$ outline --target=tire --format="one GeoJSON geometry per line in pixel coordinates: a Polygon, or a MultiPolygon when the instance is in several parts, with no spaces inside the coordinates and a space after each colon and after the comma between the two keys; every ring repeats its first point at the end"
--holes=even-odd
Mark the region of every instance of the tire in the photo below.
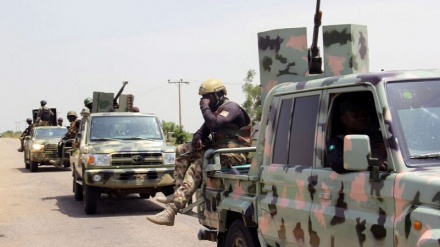
{"type": "Polygon", "coordinates": [[[83,203],[85,212],[89,215],[94,214],[97,212],[97,205],[99,194],[99,188],[84,184],[82,185],[83,197],[83,203]]]}
{"type": "Polygon", "coordinates": [[[140,198],[145,199],[151,198],[149,197],[152,196],[148,193],[139,193],[140,198]]]}
{"type": "Polygon", "coordinates": [[[260,246],[257,235],[256,230],[254,229],[247,228],[241,220],[235,220],[230,226],[226,233],[225,246],[230,247],[238,247],[238,246],[242,247],[246,246],[247,247],[258,247],[260,246]]]}
{"type": "Polygon", "coordinates": [[[74,197],[76,201],[83,201],[83,196],[82,185],[78,183],[77,182],[77,176],[75,170],[73,173],[73,189],[74,197]]]}
{"type": "Polygon", "coordinates": [[[33,172],[37,172],[38,170],[38,163],[36,162],[30,161],[30,171],[33,172]]]}

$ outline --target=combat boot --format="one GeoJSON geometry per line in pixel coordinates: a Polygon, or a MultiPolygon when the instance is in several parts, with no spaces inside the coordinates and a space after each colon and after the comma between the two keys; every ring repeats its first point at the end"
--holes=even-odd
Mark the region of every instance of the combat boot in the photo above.
{"type": "Polygon", "coordinates": [[[16,150],[19,152],[23,152],[23,149],[21,147],[16,150]]]}
{"type": "Polygon", "coordinates": [[[178,211],[178,208],[174,205],[176,204],[172,203],[167,205],[169,206],[163,211],[155,215],[146,217],[147,219],[148,220],[156,224],[160,225],[173,226],[174,224],[175,217],[178,211]]]}
{"type": "Polygon", "coordinates": [[[156,198],[157,201],[161,203],[166,204],[167,204],[175,202],[173,200],[173,194],[169,195],[165,197],[160,197],[156,198]]]}

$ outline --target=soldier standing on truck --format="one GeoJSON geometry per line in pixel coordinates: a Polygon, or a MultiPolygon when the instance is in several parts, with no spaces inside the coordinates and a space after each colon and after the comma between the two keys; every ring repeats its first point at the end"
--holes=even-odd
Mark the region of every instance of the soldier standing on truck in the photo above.
{"type": "Polygon", "coordinates": [[[59,117],[57,120],[57,125],[59,126],[63,126],[63,118],[59,117]]]}
{"type": "MultiPolygon", "coordinates": [[[[159,201],[168,203],[168,207],[163,211],[155,215],[146,218],[155,224],[173,226],[176,213],[183,208],[201,183],[202,175],[202,169],[204,152],[209,148],[213,149],[224,148],[247,147],[251,146],[251,122],[249,117],[245,110],[241,108],[238,104],[229,100],[226,96],[227,92],[225,87],[220,80],[211,79],[202,83],[199,89],[199,93],[202,97],[200,100],[200,108],[205,121],[199,129],[194,135],[191,143],[179,145],[177,149],[177,155],[179,156],[176,161],[175,174],[175,179],[176,189],[173,195],[159,201]]],[[[221,154],[222,165],[227,166],[232,166],[238,164],[244,164],[246,161],[246,155],[238,153],[221,154]]]]}
{"type": "Polygon", "coordinates": [[[36,121],[36,126],[50,126],[50,120],[51,116],[54,116],[54,113],[49,109],[51,108],[46,107],[47,102],[45,100],[41,100],[40,103],[41,106],[38,111],[36,121]]]}
{"type": "Polygon", "coordinates": [[[32,121],[32,119],[31,118],[27,118],[26,123],[27,121],[28,126],[23,132],[20,137],[21,147],[16,150],[19,152],[23,152],[24,148],[24,140],[25,136],[31,135],[30,134],[31,130],[33,126],[32,121]]]}
{"type": "Polygon", "coordinates": [[[63,153],[62,154],[63,150],[65,144],[67,140],[75,138],[79,128],[79,124],[78,117],[77,113],[74,111],[69,111],[67,114],[67,119],[69,120],[70,124],[68,131],[58,144],[58,156],[57,160],[50,160],[49,162],[53,165],[58,166],[61,164],[61,160],[63,153]]]}
{"type": "Polygon", "coordinates": [[[85,99],[84,102],[84,106],[88,108],[90,112],[92,112],[92,108],[93,100],[91,97],[89,97],[85,99]]]}

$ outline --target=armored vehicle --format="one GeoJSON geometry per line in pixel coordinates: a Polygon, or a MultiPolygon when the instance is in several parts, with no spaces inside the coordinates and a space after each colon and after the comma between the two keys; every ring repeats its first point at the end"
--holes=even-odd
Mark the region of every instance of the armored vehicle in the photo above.
{"type": "MultiPolygon", "coordinates": [[[[112,105],[113,98],[107,94],[94,93],[94,105],[98,112],[90,113],[86,108],[82,112],[81,128],[73,145],[71,160],[73,168],[73,192],[76,200],[83,200],[86,214],[93,214],[97,212],[99,197],[102,193],[114,196],[125,196],[129,194],[138,193],[141,198],[148,198],[160,191],[166,195],[173,193],[174,181],[175,153],[177,148],[168,144],[162,130],[160,122],[156,115],[152,114],[118,111],[99,111],[99,107],[112,105]],[[110,98],[108,103],[96,101],[102,101],[110,98]]],[[[119,109],[126,107],[125,103],[119,102],[119,109]]],[[[121,97],[130,99],[131,97],[121,97]]],[[[132,107],[130,103],[128,108],[132,107]]]]}
{"type": "MultiPolygon", "coordinates": [[[[58,157],[57,150],[60,139],[64,136],[67,131],[66,127],[54,126],[46,126],[44,127],[33,127],[29,136],[26,136],[24,142],[24,158],[25,168],[30,170],[32,172],[36,172],[39,166],[46,165],[51,165],[49,161],[58,157]]],[[[64,167],[68,167],[70,162],[63,163],[64,167]]]]}

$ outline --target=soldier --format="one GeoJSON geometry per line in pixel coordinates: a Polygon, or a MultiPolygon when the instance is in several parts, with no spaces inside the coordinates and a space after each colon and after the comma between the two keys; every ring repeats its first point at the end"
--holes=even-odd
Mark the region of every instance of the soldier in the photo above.
{"type": "MultiPolygon", "coordinates": [[[[156,224],[173,226],[176,213],[183,208],[191,197],[200,184],[202,176],[202,169],[204,152],[209,148],[215,149],[251,146],[251,122],[248,115],[237,103],[230,101],[226,96],[227,92],[225,87],[221,81],[215,79],[211,79],[202,83],[199,89],[199,93],[202,97],[200,100],[200,106],[201,112],[205,121],[199,129],[194,135],[191,143],[179,145],[177,149],[177,157],[174,177],[175,176],[176,189],[174,193],[161,201],[168,203],[168,207],[163,211],[155,215],[147,217],[148,220],[156,224]],[[212,140],[207,139],[211,135],[212,140]]],[[[231,166],[238,164],[242,164],[246,162],[246,155],[237,153],[221,154],[222,165],[231,166]]]]}
{"type": "Polygon", "coordinates": [[[59,126],[63,126],[63,118],[61,117],[60,116],[57,120],[58,127],[59,126]]]}
{"type": "Polygon", "coordinates": [[[41,100],[40,103],[41,106],[38,111],[37,116],[36,122],[36,126],[50,126],[50,120],[51,116],[54,116],[54,113],[49,109],[51,108],[46,107],[47,102],[45,100],[41,100]]]}
{"type": "Polygon", "coordinates": [[[32,119],[31,118],[27,118],[26,121],[28,125],[28,126],[23,132],[20,137],[21,147],[17,149],[19,153],[20,152],[23,152],[24,148],[24,140],[25,136],[31,135],[30,134],[31,130],[33,126],[32,121],[32,119]]]}
{"type": "Polygon", "coordinates": [[[91,97],[89,97],[85,99],[84,102],[84,106],[88,108],[90,112],[92,112],[92,108],[93,100],[91,97]]]}
{"type": "Polygon", "coordinates": [[[64,146],[67,140],[72,139],[74,139],[79,128],[79,124],[78,117],[77,113],[74,111],[69,111],[67,114],[67,119],[69,120],[70,124],[68,131],[58,144],[58,156],[57,160],[52,160],[48,161],[53,165],[58,166],[60,166],[63,149],[64,146]]]}

